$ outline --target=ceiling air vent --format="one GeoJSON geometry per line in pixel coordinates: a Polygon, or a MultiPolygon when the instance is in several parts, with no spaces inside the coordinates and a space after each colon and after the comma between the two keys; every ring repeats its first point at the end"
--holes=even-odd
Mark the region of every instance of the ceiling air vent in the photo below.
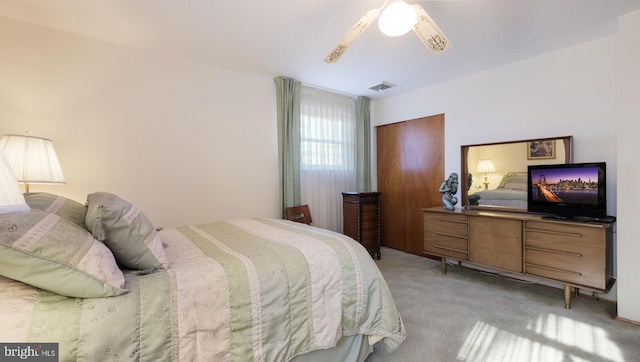
{"type": "Polygon", "coordinates": [[[369,89],[377,91],[383,91],[390,88],[394,87],[395,85],[385,81],[382,82],[382,83],[372,86],[369,89]]]}

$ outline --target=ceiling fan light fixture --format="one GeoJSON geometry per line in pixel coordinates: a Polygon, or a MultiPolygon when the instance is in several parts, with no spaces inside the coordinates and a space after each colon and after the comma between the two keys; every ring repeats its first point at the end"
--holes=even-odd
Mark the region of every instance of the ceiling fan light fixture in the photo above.
{"type": "Polygon", "coordinates": [[[409,5],[405,2],[401,0],[393,0],[390,5],[388,0],[381,7],[371,9],[363,16],[352,27],[343,37],[338,44],[323,60],[327,63],[335,63],[344,53],[347,49],[375,20],[379,20],[378,24],[382,32],[386,35],[394,37],[402,35],[412,30],[433,55],[441,54],[451,48],[451,43],[423,8],[418,4],[409,5]]]}
{"type": "Polygon", "coordinates": [[[382,33],[388,36],[400,36],[405,34],[413,28],[417,22],[417,15],[413,7],[401,0],[395,0],[385,8],[379,16],[378,24],[382,33]]]}

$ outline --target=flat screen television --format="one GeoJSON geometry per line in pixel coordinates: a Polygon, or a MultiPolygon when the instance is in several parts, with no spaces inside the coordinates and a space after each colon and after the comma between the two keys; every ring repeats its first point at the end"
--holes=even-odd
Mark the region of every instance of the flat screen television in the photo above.
{"type": "Polygon", "coordinates": [[[607,218],[606,201],[606,162],[601,162],[588,163],[541,165],[534,165],[528,166],[528,182],[527,199],[528,211],[533,212],[548,214],[552,217],[564,219],[599,218],[607,218]]]}

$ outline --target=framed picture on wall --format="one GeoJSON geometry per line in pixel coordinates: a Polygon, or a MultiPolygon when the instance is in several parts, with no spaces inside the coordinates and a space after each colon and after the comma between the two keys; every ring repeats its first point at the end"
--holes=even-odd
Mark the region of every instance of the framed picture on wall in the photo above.
{"type": "Polygon", "coordinates": [[[551,139],[545,139],[541,140],[535,140],[527,142],[527,160],[546,159],[552,159],[556,158],[555,144],[555,140],[551,139]]]}

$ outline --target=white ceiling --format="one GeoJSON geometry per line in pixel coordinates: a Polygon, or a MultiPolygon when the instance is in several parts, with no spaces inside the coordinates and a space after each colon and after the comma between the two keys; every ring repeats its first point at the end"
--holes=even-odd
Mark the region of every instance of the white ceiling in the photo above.
{"type": "Polygon", "coordinates": [[[384,0],[61,0],[0,0],[0,15],[115,43],[250,73],[269,76],[283,75],[298,79],[305,83],[350,94],[381,98],[405,92],[615,33],[619,15],[640,9],[640,0],[444,0],[416,1],[426,10],[454,45],[449,51],[437,56],[432,55],[412,32],[394,39],[382,35],[374,22],[352,45],[337,63],[327,64],[323,60],[347,31],[368,10],[382,5],[384,0]],[[367,89],[383,81],[398,85],[381,93],[367,89]]]}

